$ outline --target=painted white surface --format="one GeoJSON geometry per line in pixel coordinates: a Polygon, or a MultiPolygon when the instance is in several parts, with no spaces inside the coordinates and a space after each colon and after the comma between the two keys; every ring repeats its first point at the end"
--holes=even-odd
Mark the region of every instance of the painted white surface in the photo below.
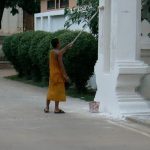
{"type": "Polygon", "coordinates": [[[11,34],[19,32],[22,32],[23,30],[23,12],[21,8],[19,9],[19,13],[14,16],[10,13],[11,9],[5,9],[4,12],[2,20],[2,29],[0,30],[0,34],[4,35],[11,34]]]}
{"type": "MultiPolygon", "coordinates": [[[[35,30],[35,31],[39,30],[54,32],[61,29],[64,29],[65,20],[68,18],[65,18],[64,14],[64,10],[54,10],[52,11],[41,13],[35,14],[34,18],[35,22],[34,26],[35,30]]],[[[81,25],[75,24],[74,24],[68,29],[73,30],[81,30],[83,26],[83,23],[79,24],[81,25]]],[[[88,27],[85,31],[89,32],[89,28],[88,27]]]]}
{"type": "Polygon", "coordinates": [[[65,20],[64,15],[62,15],[58,16],[60,15],[51,17],[51,27],[52,31],[56,31],[62,29],[64,29],[65,20]]]}
{"type": "Polygon", "coordinates": [[[147,101],[138,93],[136,91],[137,86],[139,86],[141,77],[147,73],[148,65],[139,60],[140,56],[141,44],[141,0],[128,0],[124,1],[120,0],[100,0],[99,27],[99,40],[98,59],[95,68],[97,88],[97,92],[95,97],[95,101],[100,101],[100,107],[101,105],[100,111],[106,113],[110,113],[115,116],[125,115],[129,114],[150,112],[150,102],[147,101]]]}

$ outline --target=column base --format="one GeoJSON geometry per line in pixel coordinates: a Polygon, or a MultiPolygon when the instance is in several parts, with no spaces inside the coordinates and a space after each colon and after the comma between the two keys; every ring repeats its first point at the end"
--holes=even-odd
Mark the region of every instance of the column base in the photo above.
{"type": "Polygon", "coordinates": [[[102,64],[103,60],[101,57],[101,61],[97,61],[97,63],[95,67],[96,78],[97,86],[98,89],[95,98],[96,101],[100,101],[100,112],[109,113],[110,113],[115,116],[122,116],[132,114],[146,113],[150,113],[150,101],[145,100],[138,92],[137,89],[140,84],[141,77],[145,74],[147,73],[148,65],[145,64],[141,61],[117,61],[115,64],[114,70],[110,71],[110,73],[105,73],[104,74],[102,64]]]}

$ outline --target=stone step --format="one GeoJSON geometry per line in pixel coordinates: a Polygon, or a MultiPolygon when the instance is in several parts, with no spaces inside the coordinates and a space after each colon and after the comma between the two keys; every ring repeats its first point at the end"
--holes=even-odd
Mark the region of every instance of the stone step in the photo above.
{"type": "Polygon", "coordinates": [[[125,115],[134,114],[150,113],[150,101],[142,100],[144,101],[137,101],[133,102],[135,101],[125,102],[119,102],[119,106],[121,111],[121,114],[125,115]]]}
{"type": "Polygon", "coordinates": [[[13,68],[12,64],[8,61],[0,61],[0,69],[4,69],[13,68]]]}

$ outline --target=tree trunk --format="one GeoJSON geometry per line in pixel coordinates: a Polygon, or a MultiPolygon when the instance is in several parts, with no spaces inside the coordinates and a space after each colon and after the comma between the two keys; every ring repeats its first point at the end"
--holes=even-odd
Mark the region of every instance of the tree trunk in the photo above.
{"type": "Polygon", "coordinates": [[[5,6],[5,0],[1,0],[0,5],[0,28],[1,30],[1,26],[3,14],[5,6]]]}

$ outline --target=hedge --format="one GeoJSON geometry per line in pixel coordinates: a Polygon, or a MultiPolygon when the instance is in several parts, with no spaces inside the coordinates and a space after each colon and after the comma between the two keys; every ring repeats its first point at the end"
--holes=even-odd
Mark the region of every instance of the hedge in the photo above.
{"type": "MultiPolygon", "coordinates": [[[[64,46],[73,40],[79,32],[79,31],[60,30],[54,33],[50,33],[42,31],[30,32],[26,32],[13,35],[8,37],[4,39],[3,48],[4,53],[8,60],[12,63],[19,74],[21,76],[30,79],[48,84],[49,74],[49,52],[52,48],[50,44],[50,42],[54,37],[58,37],[60,40],[62,47],[64,46]]],[[[64,55],[64,63],[68,74],[78,90],[80,90],[84,89],[87,81],[92,74],[93,74],[94,68],[95,63],[97,59],[97,42],[93,36],[89,33],[83,32],[70,50],[64,55]]]]}
{"type": "Polygon", "coordinates": [[[42,78],[39,64],[39,60],[37,56],[38,56],[39,52],[38,51],[38,47],[37,49],[38,44],[45,36],[49,35],[49,33],[42,31],[36,31],[32,40],[31,43],[29,51],[29,53],[28,53],[31,60],[32,70],[32,79],[35,81],[40,81],[42,78]]]}
{"type": "MultiPolygon", "coordinates": [[[[87,81],[94,71],[94,66],[96,62],[97,58],[97,43],[95,39],[91,34],[84,32],[83,32],[76,42],[72,48],[73,49],[68,50],[64,57],[64,61],[65,67],[69,76],[71,79],[75,84],[77,89],[80,90],[84,89],[86,85],[87,81]]],[[[63,47],[68,43],[72,41],[77,35],[80,32],[69,32],[71,31],[67,32],[58,36],[63,47]]]]}
{"type": "Polygon", "coordinates": [[[42,82],[47,82],[49,78],[49,50],[51,50],[52,49],[50,45],[50,42],[53,37],[53,36],[50,32],[49,35],[45,36],[38,44],[37,46],[38,56],[37,54],[38,61],[38,65],[40,68],[40,73],[42,77],[42,82]]]}
{"type": "Polygon", "coordinates": [[[23,35],[22,33],[18,34],[14,34],[13,36],[6,37],[4,40],[3,44],[3,48],[2,48],[4,52],[4,53],[7,58],[13,65],[16,70],[19,74],[19,76],[23,76],[23,71],[22,64],[19,63],[18,50],[19,43],[20,39],[23,35]]]}

